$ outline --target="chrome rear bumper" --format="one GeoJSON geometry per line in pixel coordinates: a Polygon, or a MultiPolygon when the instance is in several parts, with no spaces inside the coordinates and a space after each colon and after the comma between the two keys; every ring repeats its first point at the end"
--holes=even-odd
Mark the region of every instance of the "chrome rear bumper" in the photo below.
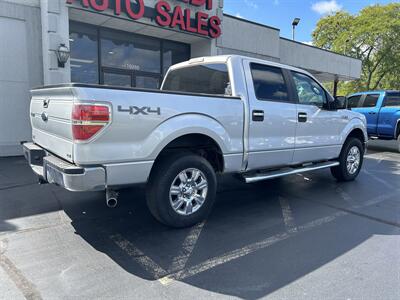
{"type": "Polygon", "coordinates": [[[105,190],[106,186],[106,170],[102,167],[80,167],[52,155],[39,146],[33,143],[23,143],[23,149],[24,155],[33,170],[39,177],[43,181],[50,183],[56,184],[70,191],[94,191],[105,190]]]}

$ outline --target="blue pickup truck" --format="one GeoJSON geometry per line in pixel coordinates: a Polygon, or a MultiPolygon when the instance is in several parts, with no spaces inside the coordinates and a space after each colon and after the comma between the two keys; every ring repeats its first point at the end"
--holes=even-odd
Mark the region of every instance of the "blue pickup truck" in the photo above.
{"type": "Polygon", "coordinates": [[[350,109],[365,115],[367,120],[367,130],[370,137],[388,140],[398,139],[400,132],[400,91],[369,91],[367,92],[356,93],[347,97],[347,107],[350,109]]]}

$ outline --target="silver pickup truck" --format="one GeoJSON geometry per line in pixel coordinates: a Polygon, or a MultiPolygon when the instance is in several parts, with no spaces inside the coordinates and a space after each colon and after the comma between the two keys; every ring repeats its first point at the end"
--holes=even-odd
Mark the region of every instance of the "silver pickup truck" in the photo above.
{"type": "Polygon", "coordinates": [[[155,218],[165,224],[175,227],[191,226],[205,218],[212,208],[216,195],[217,173],[236,173],[247,183],[329,167],[335,179],[346,181],[355,179],[361,169],[367,141],[366,122],[364,115],[340,108],[339,101],[334,99],[312,75],[303,70],[271,62],[240,56],[217,56],[193,59],[170,68],[159,91],[80,84],[69,84],[50,86],[32,90],[31,110],[32,142],[23,145],[26,158],[42,182],[54,183],[71,191],[105,191],[107,204],[112,207],[117,203],[118,189],[127,186],[146,183],[148,207],[155,218]]]}

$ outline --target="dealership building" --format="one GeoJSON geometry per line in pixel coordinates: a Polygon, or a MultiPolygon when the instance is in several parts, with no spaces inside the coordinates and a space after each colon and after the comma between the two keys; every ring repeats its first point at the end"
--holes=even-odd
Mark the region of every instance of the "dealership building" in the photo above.
{"type": "Polygon", "coordinates": [[[170,65],[195,57],[228,54],[239,54],[282,63],[306,69],[322,81],[354,80],[360,78],[361,64],[359,60],[280,37],[280,29],[224,14],[224,0],[0,0],[0,156],[21,155],[20,142],[31,139],[29,115],[30,88],[46,85],[73,82],[130,87],[157,88],[170,65]]]}

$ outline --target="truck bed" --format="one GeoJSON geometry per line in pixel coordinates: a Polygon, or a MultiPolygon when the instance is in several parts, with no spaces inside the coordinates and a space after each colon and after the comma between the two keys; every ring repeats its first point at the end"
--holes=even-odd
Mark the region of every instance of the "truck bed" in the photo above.
{"type": "Polygon", "coordinates": [[[31,113],[31,119],[33,131],[33,141],[55,155],[78,165],[114,164],[127,162],[146,161],[152,161],[166,144],[185,133],[209,134],[218,142],[225,155],[243,153],[244,105],[240,98],[234,97],[185,93],[146,89],[80,84],[72,83],[43,87],[32,90],[31,113]],[[108,105],[111,111],[110,122],[103,130],[88,141],[74,141],[72,130],[72,113],[73,107],[78,104],[89,104],[108,105]]]}

